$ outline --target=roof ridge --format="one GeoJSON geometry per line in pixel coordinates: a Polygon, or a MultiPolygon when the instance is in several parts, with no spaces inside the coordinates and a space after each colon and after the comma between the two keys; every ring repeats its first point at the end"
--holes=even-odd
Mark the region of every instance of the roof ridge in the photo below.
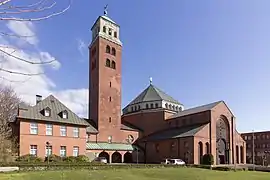
{"type": "Polygon", "coordinates": [[[169,97],[180,104],[182,104],[177,100],[175,99],[167,93],[159,88],[153,85],[153,86],[160,97],[161,98],[162,98],[160,94],[161,93],[162,93],[167,96],[169,97]]]}

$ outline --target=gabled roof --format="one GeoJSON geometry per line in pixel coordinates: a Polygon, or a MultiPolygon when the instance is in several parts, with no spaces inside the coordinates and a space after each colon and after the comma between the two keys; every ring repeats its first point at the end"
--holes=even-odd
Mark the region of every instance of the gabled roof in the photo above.
{"type": "Polygon", "coordinates": [[[224,101],[218,101],[216,102],[215,102],[208,104],[192,108],[181,111],[176,114],[173,115],[168,118],[171,119],[184,116],[197,113],[206,111],[210,110],[220,103],[224,101]]]}
{"type": "Polygon", "coordinates": [[[145,90],[136,97],[133,101],[128,104],[128,106],[131,105],[143,102],[156,101],[164,100],[170,102],[177,104],[182,104],[176,100],[161,90],[155,86],[151,84],[145,89],[145,90]]]}
{"type": "Polygon", "coordinates": [[[164,140],[169,139],[173,139],[187,137],[195,136],[196,133],[200,131],[200,130],[206,126],[206,124],[197,124],[195,125],[187,126],[176,128],[172,128],[165,130],[154,133],[150,135],[143,139],[144,140],[149,141],[164,140]]]}
{"type": "Polygon", "coordinates": [[[68,108],[56,98],[52,95],[51,95],[46,98],[40,102],[33,106],[28,107],[28,109],[20,112],[18,118],[22,118],[32,120],[37,120],[50,122],[54,122],[79,125],[89,126],[90,124],[86,121],[83,119],[79,117],[68,108]],[[51,113],[49,117],[44,116],[44,115],[40,112],[46,108],[50,108],[51,109],[51,113]],[[63,111],[66,110],[68,114],[68,118],[64,119],[58,115],[60,114],[59,113],[63,111]]]}

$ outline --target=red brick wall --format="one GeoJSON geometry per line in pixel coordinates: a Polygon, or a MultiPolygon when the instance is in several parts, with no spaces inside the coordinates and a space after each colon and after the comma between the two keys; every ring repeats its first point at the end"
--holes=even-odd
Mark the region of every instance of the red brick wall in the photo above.
{"type": "Polygon", "coordinates": [[[96,59],[96,68],[92,70],[90,69],[90,113],[90,118],[97,122],[99,133],[97,136],[98,141],[107,141],[109,135],[113,135],[115,141],[122,141],[123,137],[122,133],[120,133],[121,121],[121,65],[122,47],[118,45],[106,40],[102,38],[98,38],[95,42],[90,49],[90,53],[96,47],[96,55],[92,56],[90,55],[91,62],[96,59]],[[116,69],[109,68],[105,66],[107,58],[116,63],[116,69]],[[108,45],[116,49],[116,56],[106,53],[106,46],[108,45]],[[111,101],[109,100],[111,96],[111,101]]]}
{"type": "Polygon", "coordinates": [[[185,157],[185,153],[189,152],[193,152],[194,145],[193,142],[193,137],[185,137],[187,138],[171,139],[159,141],[147,142],[146,147],[146,162],[149,163],[159,163],[165,158],[179,158],[186,161],[186,163],[193,163],[193,156],[192,154],[190,155],[188,161],[185,157]],[[175,145],[175,148],[171,148],[172,143],[176,144],[175,145]],[[158,152],[156,149],[157,144],[159,148],[158,152]]]}
{"type": "Polygon", "coordinates": [[[157,111],[155,110],[149,110],[147,111],[143,111],[135,113],[133,113],[122,116],[122,121],[125,121],[130,123],[143,130],[144,130],[140,137],[145,136],[160,130],[165,129],[169,127],[169,125],[164,119],[166,113],[162,110],[157,111]]]}
{"type": "Polygon", "coordinates": [[[204,112],[193,114],[186,116],[179,117],[172,119],[168,119],[168,122],[172,122],[170,123],[172,127],[179,127],[187,125],[197,124],[210,122],[211,114],[210,116],[210,111],[205,111],[207,112],[204,112]]]}
{"type": "Polygon", "coordinates": [[[45,153],[46,147],[46,142],[50,142],[52,146],[52,153],[58,155],[60,155],[60,146],[66,146],[67,156],[72,156],[73,154],[73,146],[78,146],[79,148],[79,154],[84,155],[86,151],[86,131],[85,127],[80,127],[79,130],[79,138],[77,138],[73,137],[73,126],[67,126],[67,136],[65,137],[60,136],[60,126],[62,125],[57,124],[53,124],[53,135],[51,136],[47,136],[46,133],[46,124],[44,123],[39,123],[38,126],[38,135],[34,135],[30,134],[30,121],[25,121],[21,120],[20,123],[20,155],[24,155],[29,154],[30,150],[30,145],[37,145],[38,149],[38,153],[37,151],[39,157],[45,157],[46,151],[45,153]]]}

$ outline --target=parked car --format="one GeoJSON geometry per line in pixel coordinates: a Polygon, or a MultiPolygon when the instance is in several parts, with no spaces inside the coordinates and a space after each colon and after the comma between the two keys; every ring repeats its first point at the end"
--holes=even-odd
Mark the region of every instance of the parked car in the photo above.
{"type": "Polygon", "coordinates": [[[98,157],[96,158],[92,161],[99,163],[107,164],[107,159],[104,157],[98,157]]]}
{"type": "Polygon", "coordinates": [[[161,164],[165,164],[178,165],[185,165],[185,162],[181,159],[173,159],[168,158],[164,159],[161,163],[161,164]]]}
{"type": "Polygon", "coordinates": [[[162,164],[170,164],[170,159],[166,158],[168,159],[164,159],[161,163],[162,164]]]}
{"type": "Polygon", "coordinates": [[[183,160],[179,159],[170,159],[170,164],[179,165],[185,165],[185,162],[183,160]]]}

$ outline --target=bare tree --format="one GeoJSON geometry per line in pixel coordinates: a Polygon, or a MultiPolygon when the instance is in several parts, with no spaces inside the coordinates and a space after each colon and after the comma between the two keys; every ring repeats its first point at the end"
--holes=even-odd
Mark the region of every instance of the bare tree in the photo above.
{"type": "MultiPolygon", "coordinates": [[[[38,0],[32,4],[25,4],[19,5],[18,3],[27,2],[20,0],[21,1],[9,0],[0,0],[0,21],[13,21],[28,22],[32,22],[46,20],[64,13],[71,7],[72,0],[67,0],[68,4],[64,7],[57,10],[57,5],[56,7],[57,2],[65,2],[62,0],[38,0]]],[[[31,61],[32,58],[28,59],[14,55],[19,49],[15,47],[8,45],[0,45],[0,53],[4,56],[13,58],[18,61],[22,61],[29,64],[34,65],[46,65],[52,63],[57,60],[54,59],[49,61],[42,61],[44,60],[36,61],[31,61]]],[[[0,66],[0,71],[11,74],[26,76],[33,76],[43,74],[41,73],[30,73],[15,71],[8,69],[4,68],[0,66]]],[[[16,34],[12,34],[5,32],[0,32],[0,36],[4,36],[7,38],[26,38],[33,37],[32,35],[28,35],[22,36],[16,34]]],[[[1,79],[8,80],[3,78],[1,79]]]]}
{"type": "Polygon", "coordinates": [[[12,124],[14,123],[18,111],[18,107],[20,102],[20,100],[14,91],[11,87],[8,87],[0,86],[0,161],[7,161],[11,157],[13,152],[16,152],[17,148],[17,135],[13,128],[12,124]]]}

